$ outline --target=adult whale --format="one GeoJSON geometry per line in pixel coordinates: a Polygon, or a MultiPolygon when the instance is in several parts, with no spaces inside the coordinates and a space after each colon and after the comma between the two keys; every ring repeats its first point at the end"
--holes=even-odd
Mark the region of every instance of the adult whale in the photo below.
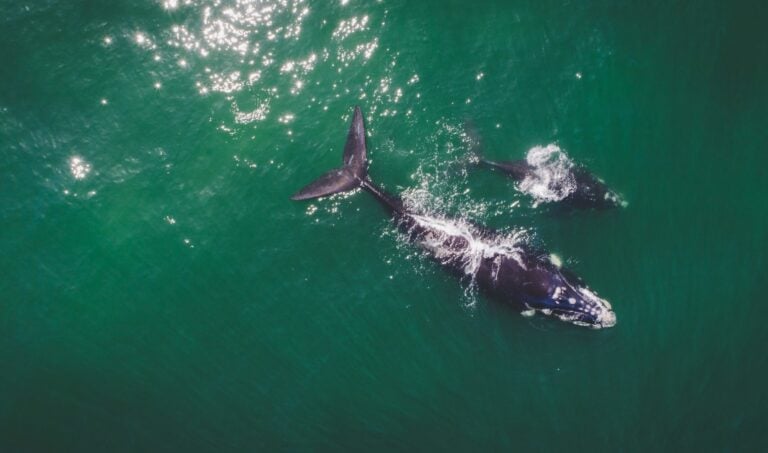
{"type": "Polygon", "coordinates": [[[535,147],[528,151],[526,159],[506,161],[496,161],[485,158],[482,152],[481,140],[472,124],[468,121],[465,125],[466,135],[468,139],[472,158],[474,162],[486,167],[500,171],[515,181],[518,190],[532,196],[539,203],[555,202],[562,205],[578,209],[604,209],[627,205],[619,195],[608,187],[603,180],[596,176],[582,165],[574,163],[558,146],[535,147]]]}
{"type": "Polygon", "coordinates": [[[617,321],[609,303],[595,294],[579,279],[553,262],[548,255],[536,252],[516,236],[506,236],[492,230],[457,219],[451,219],[424,214],[409,208],[399,198],[389,194],[372,182],[367,173],[367,157],[365,131],[361,109],[355,107],[343,154],[343,165],[321,176],[295,194],[292,200],[303,200],[321,197],[361,188],[375,197],[389,212],[401,231],[414,243],[419,245],[434,259],[446,268],[463,278],[470,278],[482,292],[492,298],[511,304],[527,316],[539,312],[575,324],[595,328],[612,327],[617,321]]]}

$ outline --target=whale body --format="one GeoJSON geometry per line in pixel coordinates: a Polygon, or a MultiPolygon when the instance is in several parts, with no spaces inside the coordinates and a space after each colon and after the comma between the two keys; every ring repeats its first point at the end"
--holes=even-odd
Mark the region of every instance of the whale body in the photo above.
{"type": "Polygon", "coordinates": [[[364,123],[360,108],[356,106],[344,149],[342,166],[328,172],[300,190],[293,196],[292,200],[306,200],[354,190],[360,188],[374,196],[386,209],[404,235],[443,267],[461,278],[471,279],[482,293],[493,299],[509,304],[526,315],[541,313],[578,325],[596,328],[612,327],[616,322],[616,316],[609,303],[587,287],[582,280],[559,266],[544,252],[536,251],[515,235],[505,235],[491,229],[465,221],[423,213],[407,206],[401,199],[386,192],[369,178],[367,170],[367,155],[364,123]]]}
{"type": "Polygon", "coordinates": [[[534,197],[538,203],[547,202],[558,202],[577,209],[605,209],[626,205],[622,198],[607,187],[604,181],[594,175],[581,165],[575,165],[569,169],[558,179],[550,179],[551,172],[531,165],[528,160],[496,161],[481,158],[480,163],[492,168],[499,170],[517,182],[517,186],[519,190],[534,197]]]}
{"type": "Polygon", "coordinates": [[[605,209],[628,205],[621,196],[609,188],[603,180],[595,175],[582,165],[573,162],[568,155],[555,144],[544,146],[535,146],[528,151],[525,159],[505,161],[489,160],[482,154],[480,138],[472,124],[467,122],[465,126],[466,137],[469,143],[471,160],[479,165],[499,171],[515,181],[518,190],[532,197],[535,205],[543,203],[555,203],[576,209],[605,209]]]}

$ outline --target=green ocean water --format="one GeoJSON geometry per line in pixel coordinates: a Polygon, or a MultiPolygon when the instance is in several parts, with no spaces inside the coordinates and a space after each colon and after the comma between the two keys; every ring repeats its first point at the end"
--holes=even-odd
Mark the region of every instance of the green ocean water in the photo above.
{"type": "Polygon", "coordinates": [[[768,13],[765,2],[667,1],[299,1],[12,1],[1,0],[0,13],[0,451],[469,451],[658,450],[763,451],[768,441],[768,307],[765,296],[768,214],[768,43],[763,32],[768,13]],[[368,127],[371,177],[392,192],[411,194],[426,205],[507,231],[523,227],[612,303],[619,323],[597,332],[539,316],[529,318],[469,290],[399,238],[380,206],[366,193],[302,203],[290,202],[290,194],[338,162],[354,104],[362,107],[368,127]],[[627,208],[601,212],[561,212],[516,193],[512,182],[495,172],[465,171],[455,165],[468,152],[462,126],[467,119],[477,125],[490,158],[518,159],[536,145],[557,144],[629,200],[627,208]]]}

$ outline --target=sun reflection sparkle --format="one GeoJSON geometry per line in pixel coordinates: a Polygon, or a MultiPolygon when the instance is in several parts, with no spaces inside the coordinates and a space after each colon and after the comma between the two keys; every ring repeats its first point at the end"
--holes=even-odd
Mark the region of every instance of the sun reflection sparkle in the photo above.
{"type": "Polygon", "coordinates": [[[78,180],[81,180],[87,177],[90,172],[92,168],[90,163],[86,162],[82,157],[78,156],[72,156],[69,161],[69,165],[70,171],[73,177],[78,180]]]}
{"type": "Polygon", "coordinates": [[[270,110],[269,101],[265,100],[255,109],[251,111],[247,112],[240,111],[238,107],[236,101],[233,105],[233,110],[235,114],[235,121],[240,124],[245,124],[250,123],[256,121],[263,121],[267,116],[270,110]]]}
{"type": "MultiPolygon", "coordinates": [[[[411,70],[404,78],[397,76],[398,55],[387,50],[380,50],[382,31],[386,23],[387,10],[379,6],[345,11],[346,17],[336,18],[319,17],[312,21],[306,20],[314,11],[309,0],[157,0],[156,4],[166,10],[186,10],[170,15],[173,21],[162,35],[153,35],[144,30],[135,30],[128,37],[140,47],[153,50],[150,56],[163,56],[156,62],[190,70],[188,76],[199,95],[219,94],[230,104],[234,122],[240,124],[263,121],[272,115],[272,120],[287,125],[304,112],[286,113],[279,100],[281,96],[297,96],[315,90],[316,86],[345,80],[347,68],[367,64],[377,52],[384,52],[389,59],[385,69],[372,72],[362,86],[351,89],[342,83],[333,83],[333,90],[326,96],[313,97],[308,106],[327,111],[334,100],[349,97],[364,99],[371,104],[371,116],[390,116],[413,111],[407,100],[419,99],[419,93],[409,93],[410,86],[419,81],[419,75],[411,70]],[[331,81],[312,78],[318,67],[338,73],[339,77],[331,81]],[[157,50],[156,42],[165,48],[157,50]],[[311,34],[303,30],[311,26],[311,34]]],[[[164,88],[157,76],[153,74],[156,89],[164,88]]],[[[352,3],[347,0],[340,0],[341,7],[352,3]]],[[[286,126],[285,133],[293,133],[286,126]]]]}
{"type": "Polygon", "coordinates": [[[339,40],[343,40],[352,34],[361,31],[368,30],[369,15],[367,15],[360,17],[353,17],[346,20],[342,20],[332,34],[332,37],[339,40]]]}

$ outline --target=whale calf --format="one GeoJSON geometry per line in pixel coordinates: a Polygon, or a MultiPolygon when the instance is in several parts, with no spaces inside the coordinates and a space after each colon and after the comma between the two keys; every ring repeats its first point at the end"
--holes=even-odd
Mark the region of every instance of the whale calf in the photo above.
{"type": "Polygon", "coordinates": [[[537,146],[529,150],[525,159],[506,161],[496,161],[485,158],[481,150],[481,141],[472,123],[465,123],[466,138],[469,142],[471,159],[477,164],[500,171],[515,181],[518,190],[533,197],[535,205],[542,203],[557,203],[577,209],[604,209],[628,205],[622,197],[608,187],[603,180],[594,175],[582,165],[573,162],[566,153],[556,145],[537,146]]]}
{"type": "Polygon", "coordinates": [[[401,232],[413,243],[419,246],[432,258],[445,268],[460,277],[471,279],[482,293],[493,299],[509,304],[526,315],[541,313],[578,325],[597,329],[615,326],[616,316],[609,303],[587,287],[579,278],[559,266],[545,253],[536,251],[518,237],[503,234],[460,219],[452,219],[423,213],[409,207],[399,198],[387,193],[369,178],[366,145],[366,136],[362,113],[359,107],[355,108],[343,153],[342,166],[326,173],[291,196],[293,200],[306,200],[354,190],[360,188],[374,196],[389,213],[401,232]]]}

